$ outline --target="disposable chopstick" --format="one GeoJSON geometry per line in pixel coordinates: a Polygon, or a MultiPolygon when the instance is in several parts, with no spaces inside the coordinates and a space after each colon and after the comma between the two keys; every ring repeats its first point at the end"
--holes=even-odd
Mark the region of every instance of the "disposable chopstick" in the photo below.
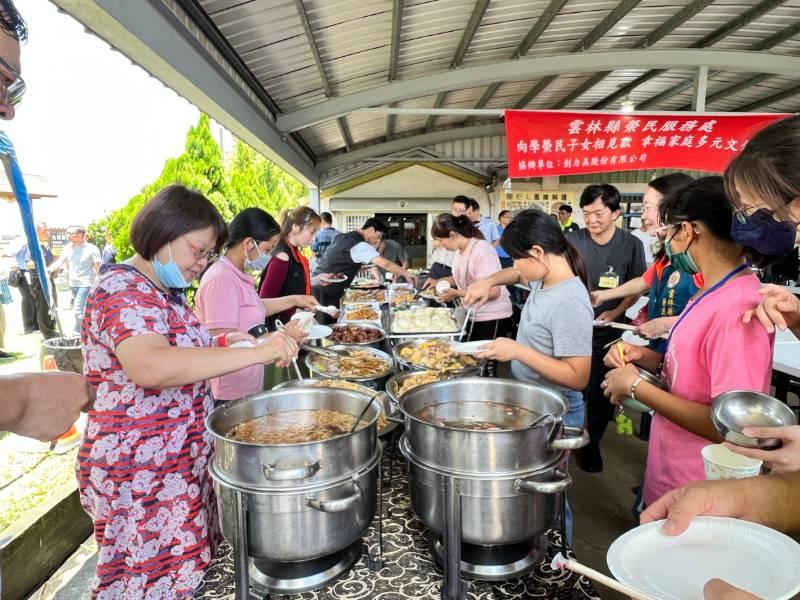
{"type": "Polygon", "coordinates": [[[594,580],[609,588],[624,594],[636,600],[659,600],[654,597],[623,584],[618,581],[574,560],[565,558],[559,551],[551,562],[551,568],[556,569],[563,569],[565,568],[594,580]]]}

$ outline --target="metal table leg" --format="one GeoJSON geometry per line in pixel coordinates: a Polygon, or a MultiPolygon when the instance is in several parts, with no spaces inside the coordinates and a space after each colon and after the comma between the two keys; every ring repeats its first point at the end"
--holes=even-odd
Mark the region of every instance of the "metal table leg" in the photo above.
{"type": "Polygon", "coordinates": [[[233,497],[236,504],[236,512],[234,538],[236,542],[233,546],[233,551],[235,578],[235,600],[250,600],[249,564],[246,507],[247,498],[239,491],[235,489],[233,497]]]}
{"type": "Polygon", "coordinates": [[[445,512],[444,543],[445,554],[444,561],[444,573],[445,577],[442,592],[442,600],[465,600],[467,593],[467,583],[461,578],[461,501],[458,480],[452,477],[443,477],[443,490],[445,512]]]}

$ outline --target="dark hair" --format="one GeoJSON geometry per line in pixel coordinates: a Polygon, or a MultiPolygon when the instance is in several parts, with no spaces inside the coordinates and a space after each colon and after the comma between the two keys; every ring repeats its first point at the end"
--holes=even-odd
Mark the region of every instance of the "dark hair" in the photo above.
{"type": "Polygon", "coordinates": [[[480,212],[480,205],[478,201],[473,198],[470,198],[468,208],[475,212],[480,212]]]}
{"type": "Polygon", "coordinates": [[[659,208],[661,223],[675,225],[685,221],[698,221],[703,223],[717,239],[733,243],[731,235],[732,207],[726,195],[722,176],[709,176],[700,178],[662,199],[659,208]]]}
{"type": "Polygon", "coordinates": [[[621,196],[619,190],[615,187],[609,184],[594,184],[586,187],[583,191],[580,198],[579,205],[582,208],[593,203],[599,198],[602,200],[603,204],[613,212],[620,209],[621,196]]]}
{"type": "Polygon", "coordinates": [[[510,216],[511,212],[510,210],[502,210],[498,215],[498,219],[503,217],[504,215],[509,214],[510,216]]]}
{"type": "Polygon", "coordinates": [[[559,212],[563,210],[569,214],[572,214],[573,210],[573,208],[568,204],[561,204],[559,207],[559,212]]]}
{"type": "Polygon", "coordinates": [[[74,225],[73,226],[69,226],[66,231],[68,235],[72,235],[80,233],[81,234],[85,234],[86,232],[86,228],[82,226],[74,225]]]}
{"type": "Polygon", "coordinates": [[[484,239],[483,235],[476,225],[465,215],[455,216],[449,213],[442,213],[435,218],[431,231],[432,237],[441,239],[449,237],[450,233],[457,233],[467,238],[473,238],[484,239]]]}
{"type": "Polygon", "coordinates": [[[547,253],[565,257],[574,274],[580,278],[588,290],[589,284],[586,267],[582,258],[576,249],[566,238],[560,225],[547,214],[539,209],[527,209],[520,212],[502,233],[500,244],[512,259],[521,259],[530,258],[529,251],[533,246],[540,246],[547,253]]]}
{"type": "Polygon", "coordinates": [[[231,247],[241,242],[246,238],[252,238],[258,242],[263,242],[268,241],[278,233],[280,229],[275,219],[263,209],[253,207],[242,210],[234,217],[227,228],[228,234],[227,246],[231,247]]]}
{"type": "Polygon", "coordinates": [[[227,239],[227,231],[225,223],[217,209],[201,192],[176,184],[165,187],[146,203],[133,220],[130,230],[130,240],[135,251],[145,260],[151,260],[162,247],[190,232],[211,227],[215,230],[215,250],[219,251],[227,239]]]}
{"type": "Polygon", "coordinates": [[[456,203],[463,204],[465,208],[466,209],[470,208],[471,204],[470,202],[470,198],[463,195],[458,195],[453,198],[452,203],[456,203]]]}
{"type": "Polygon", "coordinates": [[[687,174],[682,172],[675,172],[652,179],[647,185],[654,189],[664,197],[668,196],[685,186],[695,181],[695,179],[687,174]]]}
{"type": "Polygon", "coordinates": [[[778,217],[788,221],[787,209],[789,204],[800,195],[800,115],[795,115],[773,123],[761,130],[749,140],[739,155],[728,164],[724,174],[726,190],[735,210],[742,207],[741,195],[756,198],[770,207],[778,217]]]}
{"type": "Polygon", "coordinates": [[[282,210],[279,219],[281,223],[281,237],[286,237],[292,231],[292,227],[296,225],[301,228],[310,224],[320,224],[321,218],[314,209],[306,205],[293,208],[292,210],[286,209],[282,210]]]}
{"type": "Polygon", "coordinates": [[[385,233],[388,229],[385,223],[376,217],[372,217],[367,219],[361,229],[365,229],[372,228],[377,232],[385,233]]]}
{"type": "Polygon", "coordinates": [[[26,41],[28,34],[26,24],[16,8],[12,0],[0,0],[0,29],[20,42],[26,41]]]}
{"type": "Polygon", "coordinates": [[[332,224],[333,220],[333,218],[330,212],[321,212],[320,215],[322,222],[330,224],[332,224]]]}

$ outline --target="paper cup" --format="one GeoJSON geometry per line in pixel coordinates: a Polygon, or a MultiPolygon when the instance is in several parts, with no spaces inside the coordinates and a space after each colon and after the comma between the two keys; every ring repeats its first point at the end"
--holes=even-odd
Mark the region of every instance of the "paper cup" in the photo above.
{"type": "Polygon", "coordinates": [[[720,444],[713,444],[704,447],[701,451],[705,468],[706,480],[738,479],[760,475],[762,461],[739,455],[720,444]]]}
{"type": "Polygon", "coordinates": [[[440,294],[449,289],[450,289],[451,285],[448,281],[438,281],[435,287],[437,294],[440,294]]]}

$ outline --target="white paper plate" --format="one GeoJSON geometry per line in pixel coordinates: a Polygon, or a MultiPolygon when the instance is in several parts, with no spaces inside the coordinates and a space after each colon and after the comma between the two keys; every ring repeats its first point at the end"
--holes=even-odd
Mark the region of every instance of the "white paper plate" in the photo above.
{"type": "Polygon", "coordinates": [[[679,536],[668,536],[660,531],[664,521],[650,523],[633,529],[616,540],[607,551],[607,562],[611,573],[622,583],[663,600],[703,600],[703,586],[711,578],[720,578],[761,598],[773,600],[788,600],[800,591],[800,545],[787,536],[765,526],[730,518],[705,516],[695,518],[687,531],[679,536]]]}
{"type": "Polygon", "coordinates": [[[306,340],[315,340],[325,338],[331,335],[332,331],[331,327],[325,325],[317,324],[313,324],[306,340]]]}
{"type": "Polygon", "coordinates": [[[347,276],[340,278],[330,277],[323,274],[324,275],[320,275],[320,280],[329,283],[338,283],[343,282],[347,280],[347,276]]]}
{"type": "Polygon", "coordinates": [[[451,348],[456,352],[463,354],[475,354],[479,352],[481,347],[490,344],[492,340],[479,340],[477,341],[455,343],[451,344],[451,348]]]}

